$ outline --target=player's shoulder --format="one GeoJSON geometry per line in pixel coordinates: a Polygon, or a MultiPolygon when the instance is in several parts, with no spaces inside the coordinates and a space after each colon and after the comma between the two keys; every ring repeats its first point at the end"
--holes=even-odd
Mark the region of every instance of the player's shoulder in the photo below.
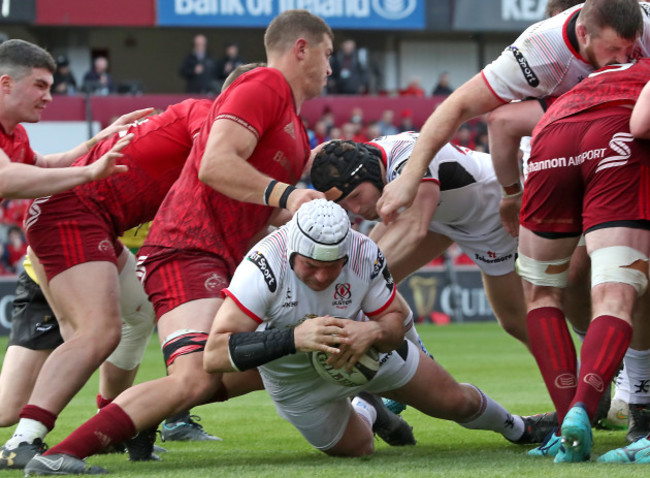
{"type": "Polygon", "coordinates": [[[251,265],[247,268],[249,274],[253,274],[259,279],[265,281],[270,291],[274,292],[278,289],[278,285],[284,278],[286,270],[288,266],[287,253],[287,236],[285,228],[282,228],[269,235],[250,249],[243,263],[251,265]]]}
{"type": "Polygon", "coordinates": [[[355,230],[351,230],[350,250],[348,256],[348,267],[358,276],[362,278],[374,278],[383,267],[385,262],[379,248],[375,242],[367,236],[355,230]]]}

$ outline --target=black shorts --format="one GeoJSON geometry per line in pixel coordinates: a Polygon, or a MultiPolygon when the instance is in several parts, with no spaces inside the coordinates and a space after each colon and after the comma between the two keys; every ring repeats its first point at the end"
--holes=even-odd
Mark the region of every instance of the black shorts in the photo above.
{"type": "Polygon", "coordinates": [[[41,290],[39,286],[23,271],[18,278],[13,305],[11,324],[8,346],[15,345],[34,350],[50,350],[54,349],[63,342],[55,316],[41,290]]]}

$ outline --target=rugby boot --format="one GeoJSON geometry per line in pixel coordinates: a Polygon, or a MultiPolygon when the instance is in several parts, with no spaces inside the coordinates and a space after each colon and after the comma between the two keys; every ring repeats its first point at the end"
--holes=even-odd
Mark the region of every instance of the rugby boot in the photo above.
{"type": "Polygon", "coordinates": [[[8,448],[6,444],[0,448],[0,470],[5,469],[23,469],[28,462],[35,456],[42,453],[47,450],[47,446],[40,438],[36,438],[32,443],[22,442],[15,448],[8,448]]]}
{"type": "Polygon", "coordinates": [[[158,461],[162,459],[154,453],[154,445],[157,433],[157,426],[149,429],[141,431],[132,438],[127,440],[124,442],[126,446],[130,461],[158,461]]]}
{"type": "Polygon", "coordinates": [[[593,442],[591,424],[585,408],[581,403],[576,403],[569,411],[565,417],[561,427],[561,444],[554,460],[555,463],[583,462],[589,460],[591,448],[593,442]]]}
{"type": "Polygon", "coordinates": [[[43,475],[68,475],[91,474],[104,474],[109,473],[104,468],[97,466],[88,466],[85,461],[67,454],[53,454],[48,456],[38,455],[34,456],[26,465],[24,469],[24,476],[43,475]]]}
{"type": "Polygon", "coordinates": [[[196,422],[200,421],[200,417],[196,415],[190,415],[189,413],[171,422],[168,420],[161,425],[161,438],[163,442],[170,441],[222,441],[221,438],[210,434],[205,431],[202,425],[196,422]]]}
{"type": "Polygon", "coordinates": [[[629,443],[633,443],[646,436],[650,433],[650,404],[629,404],[628,421],[628,430],[626,438],[629,443]]]}
{"type": "Polygon", "coordinates": [[[373,426],[373,432],[384,441],[391,446],[404,446],[415,445],[416,441],[413,435],[411,426],[399,416],[390,411],[385,405],[380,397],[369,392],[363,391],[357,394],[358,397],[367,402],[374,407],[377,413],[377,417],[373,426]]]}
{"type": "Polygon", "coordinates": [[[650,439],[644,437],[624,447],[612,450],[600,456],[597,461],[607,463],[640,464],[646,464],[650,463],[650,439]]]}
{"type": "Polygon", "coordinates": [[[527,416],[521,416],[524,423],[524,433],[519,439],[510,441],[516,444],[540,444],[544,442],[546,438],[558,428],[557,416],[557,412],[549,412],[549,413],[527,416]]]}
{"type": "Polygon", "coordinates": [[[557,429],[548,435],[542,443],[537,447],[527,452],[529,456],[550,457],[555,457],[561,445],[561,437],[556,433],[557,429]]]}

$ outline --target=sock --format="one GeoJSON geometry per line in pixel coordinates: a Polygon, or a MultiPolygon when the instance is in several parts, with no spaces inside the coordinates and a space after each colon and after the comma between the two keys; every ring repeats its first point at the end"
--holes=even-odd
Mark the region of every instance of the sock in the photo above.
{"type": "Polygon", "coordinates": [[[625,321],[616,317],[605,315],[594,318],[591,323],[581,351],[581,366],[577,390],[572,405],[578,402],[583,403],[590,419],[595,417],[599,400],[606,389],[608,384],[612,379],[629,345],[632,334],[632,327],[625,321]]]}
{"type": "Polygon", "coordinates": [[[426,347],[422,341],[414,325],[413,318],[413,314],[414,313],[410,312],[409,317],[405,321],[405,338],[407,339],[419,347],[425,354],[431,358],[433,358],[433,355],[429,353],[426,347]]]}
{"type": "Polygon", "coordinates": [[[7,441],[6,446],[11,449],[16,447],[24,442],[33,443],[35,439],[39,439],[43,440],[49,431],[53,429],[58,416],[42,408],[32,405],[25,405],[19,415],[20,419],[15,431],[11,439],[7,441]]]}
{"type": "Polygon", "coordinates": [[[48,455],[64,453],[82,459],[94,454],[112,444],[122,442],[134,436],[137,430],[132,420],[119,405],[112,403],[103,408],[95,415],[83,424],[59,444],[46,451],[43,455],[48,455]]]}
{"type": "Polygon", "coordinates": [[[618,374],[615,380],[615,392],[612,400],[621,400],[629,405],[630,400],[631,390],[629,378],[625,367],[623,367],[618,374]]]}
{"type": "Polygon", "coordinates": [[[524,434],[524,424],[521,417],[511,415],[505,408],[485,394],[477,387],[471,384],[461,384],[461,386],[474,388],[481,398],[481,404],[478,411],[471,417],[463,422],[457,421],[458,424],[469,429],[476,429],[491,430],[500,433],[510,440],[517,440],[524,434]]]}
{"type": "Polygon", "coordinates": [[[624,368],[628,382],[628,386],[629,394],[627,403],[632,404],[646,404],[650,403],[650,350],[636,350],[628,348],[623,360],[624,364],[624,368]]]}
{"type": "Polygon", "coordinates": [[[562,311],[553,307],[543,307],[529,311],[527,315],[527,327],[531,350],[535,358],[558,415],[558,423],[562,423],[573,399],[577,386],[577,361],[575,348],[562,311]]]}
{"type": "Polygon", "coordinates": [[[369,426],[372,429],[377,417],[377,412],[374,407],[364,400],[358,397],[354,397],[351,403],[354,410],[369,426]]]}
{"type": "Polygon", "coordinates": [[[170,423],[183,422],[188,422],[190,417],[190,413],[189,411],[185,411],[170,417],[166,419],[165,423],[170,424],[170,423]]]}
{"type": "Polygon", "coordinates": [[[104,397],[100,394],[98,393],[96,397],[96,401],[97,407],[99,410],[112,403],[113,399],[108,399],[104,397]]]}

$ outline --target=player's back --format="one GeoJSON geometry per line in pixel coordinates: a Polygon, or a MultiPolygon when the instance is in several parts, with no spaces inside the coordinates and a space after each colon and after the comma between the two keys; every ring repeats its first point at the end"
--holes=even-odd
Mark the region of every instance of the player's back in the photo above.
{"type": "Polygon", "coordinates": [[[78,160],[75,165],[91,164],[108,151],[125,134],[134,133],[134,138],[122,151],[123,157],[118,159],[117,163],[127,165],[130,170],[126,173],[112,176],[104,180],[92,182],[75,188],[75,193],[88,205],[96,209],[112,222],[120,235],[125,230],[151,220],[171,186],[179,176],[190,152],[194,140],[209,111],[212,101],[191,99],[172,105],[160,114],[151,116],[130,126],[127,130],[100,144],[88,154],[78,160]]]}

